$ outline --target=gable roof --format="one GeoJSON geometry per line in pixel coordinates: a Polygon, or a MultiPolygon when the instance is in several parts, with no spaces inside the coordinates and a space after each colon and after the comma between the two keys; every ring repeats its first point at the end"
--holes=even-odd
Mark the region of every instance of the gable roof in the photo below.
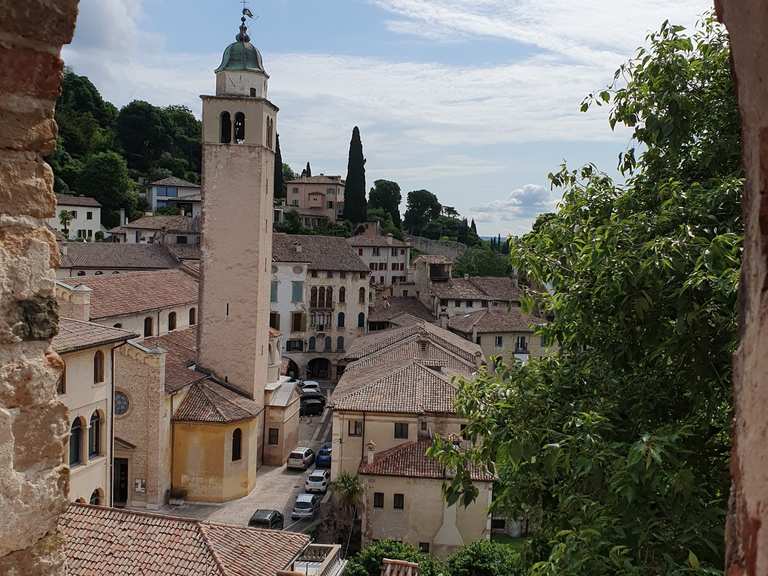
{"type": "Polygon", "coordinates": [[[416,264],[422,262],[430,264],[452,264],[453,260],[444,255],[428,254],[423,254],[416,258],[413,263],[416,264]]]}
{"type": "Polygon", "coordinates": [[[305,262],[309,264],[309,269],[322,270],[360,272],[369,272],[369,268],[360,258],[344,237],[303,235],[291,235],[280,233],[274,233],[272,253],[274,262],[305,262]]]}
{"type": "Polygon", "coordinates": [[[516,281],[512,278],[504,277],[468,277],[466,278],[453,278],[445,282],[432,283],[431,290],[436,297],[443,299],[488,300],[514,302],[519,301],[519,292],[516,281]]]}
{"type": "Polygon", "coordinates": [[[86,196],[80,196],[68,194],[56,194],[57,206],[72,206],[91,207],[100,208],[101,206],[100,202],[94,198],[86,196]]]}
{"type": "Polygon", "coordinates": [[[66,254],[62,254],[60,268],[107,269],[124,269],[128,270],[165,269],[178,267],[178,263],[163,245],[155,244],[145,244],[98,242],[90,243],[80,242],[66,243],[66,254]]]}
{"type": "Polygon", "coordinates": [[[191,384],[186,396],[173,415],[173,420],[183,422],[229,423],[256,417],[261,413],[262,409],[260,404],[211,379],[207,378],[191,384]]]}
{"type": "Polygon", "coordinates": [[[101,346],[126,341],[139,336],[137,334],[124,330],[69,318],[60,318],[58,333],[52,340],[52,345],[55,351],[60,354],[72,352],[97,346],[101,346]]]}
{"type": "Polygon", "coordinates": [[[84,276],[61,279],[60,282],[71,287],[82,285],[92,289],[90,313],[90,320],[120,316],[194,304],[198,299],[198,281],[180,269],[143,272],[135,272],[97,276],[84,276]]]}
{"type": "Polygon", "coordinates": [[[429,309],[418,299],[414,297],[389,297],[369,307],[368,322],[386,322],[404,314],[408,314],[427,321],[434,321],[435,318],[429,309]]]}
{"type": "Polygon", "coordinates": [[[377,235],[362,234],[346,239],[352,247],[387,247],[408,248],[411,246],[405,242],[393,237],[392,235],[377,235]]]}
{"type": "MultiPolygon", "coordinates": [[[[447,470],[437,461],[427,455],[427,451],[433,444],[428,440],[421,440],[414,442],[404,443],[387,450],[375,454],[373,462],[369,464],[365,462],[361,463],[359,470],[361,474],[370,475],[393,476],[415,478],[429,478],[443,480],[451,477],[447,470]]],[[[491,483],[494,479],[494,476],[478,466],[471,466],[470,471],[471,480],[491,483]]]]}
{"type": "Polygon", "coordinates": [[[119,227],[121,232],[125,232],[126,229],[158,230],[164,230],[178,232],[200,233],[195,228],[195,222],[194,218],[182,215],[147,215],[132,221],[119,227]]]}
{"type": "Polygon", "coordinates": [[[309,543],[309,537],[303,534],[284,531],[265,530],[204,522],[189,519],[72,503],[59,519],[59,527],[64,537],[64,551],[67,561],[66,572],[68,576],[90,576],[97,574],[128,576],[273,576],[279,571],[286,569],[309,543]]]}
{"type": "Polygon", "coordinates": [[[155,181],[150,184],[152,186],[172,186],[181,187],[196,188],[200,188],[200,185],[185,180],[174,176],[172,176],[159,180],[155,181]]]}
{"type": "Polygon", "coordinates": [[[287,185],[296,184],[318,184],[341,185],[345,185],[345,180],[340,176],[333,176],[320,175],[311,177],[303,176],[286,182],[287,185]]]}
{"type": "Polygon", "coordinates": [[[165,387],[166,393],[172,393],[192,383],[207,378],[205,374],[189,369],[196,359],[197,339],[197,325],[189,328],[173,331],[161,336],[146,338],[141,342],[143,346],[162,349],[166,351],[165,368],[165,387]]]}
{"type": "Polygon", "coordinates": [[[538,317],[526,314],[518,307],[513,307],[508,310],[484,309],[467,314],[461,314],[450,318],[448,326],[452,330],[471,335],[475,329],[478,333],[533,332],[536,326],[541,324],[545,321],[538,317]]]}

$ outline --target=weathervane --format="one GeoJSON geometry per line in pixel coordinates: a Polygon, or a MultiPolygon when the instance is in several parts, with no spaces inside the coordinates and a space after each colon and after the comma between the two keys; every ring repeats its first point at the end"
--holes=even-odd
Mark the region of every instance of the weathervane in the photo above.
{"type": "Polygon", "coordinates": [[[252,12],[247,6],[248,0],[240,0],[243,6],[242,11],[241,23],[240,28],[240,32],[235,39],[240,42],[249,42],[250,39],[247,33],[246,17],[251,18],[255,18],[252,12]]]}
{"type": "Polygon", "coordinates": [[[243,4],[242,15],[243,13],[242,21],[245,22],[245,17],[253,18],[254,16],[252,12],[247,6],[248,0],[241,0],[242,6],[243,4]]]}

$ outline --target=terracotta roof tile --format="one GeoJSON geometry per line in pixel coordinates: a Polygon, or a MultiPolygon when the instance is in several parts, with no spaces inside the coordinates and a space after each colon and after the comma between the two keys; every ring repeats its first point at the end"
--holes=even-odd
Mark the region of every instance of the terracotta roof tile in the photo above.
{"type": "Polygon", "coordinates": [[[70,206],[93,207],[102,207],[99,201],[94,198],[85,196],[81,196],[66,194],[56,194],[57,206],[70,206]]]}
{"type": "Polygon", "coordinates": [[[309,543],[309,536],[297,533],[265,530],[201,522],[194,520],[77,504],[71,504],[65,513],[60,516],[59,527],[63,534],[68,576],[92,576],[96,574],[109,576],[272,576],[288,567],[291,562],[309,543]]]}
{"type": "Polygon", "coordinates": [[[200,188],[200,185],[182,179],[177,177],[172,176],[159,180],[155,181],[150,184],[153,186],[172,186],[181,187],[196,188],[200,188]]]}
{"type": "Polygon", "coordinates": [[[369,269],[343,237],[299,235],[289,235],[276,232],[273,236],[273,262],[308,262],[310,269],[340,271],[363,272],[369,273],[369,269]],[[301,247],[298,252],[296,246],[301,247]]]}
{"type": "Polygon", "coordinates": [[[424,254],[415,259],[413,264],[424,262],[431,264],[449,264],[453,263],[453,260],[443,255],[428,254],[424,254]]]}
{"type": "Polygon", "coordinates": [[[138,337],[138,334],[123,330],[89,322],[66,318],[60,318],[58,334],[53,338],[52,345],[55,351],[60,354],[84,349],[96,346],[116,343],[138,337]]]}
{"type": "Polygon", "coordinates": [[[154,215],[150,216],[144,216],[130,222],[122,226],[123,231],[132,229],[153,230],[163,230],[187,232],[197,232],[195,225],[195,221],[193,218],[181,215],[154,215]]]}
{"type": "Polygon", "coordinates": [[[479,333],[526,332],[533,332],[535,326],[545,322],[541,318],[523,313],[521,309],[516,306],[508,310],[484,309],[467,314],[460,314],[449,319],[449,329],[471,335],[475,329],[479,333]]]}
{"type": "Polygon", "coordinates": [[[390,235],[375,235],[362,234],[352,237],[347,240],[352,247],[389,247],[408,248],[410,245],[390,235]]]}
{"type": "Polygon", "coordinates": [[[197,332],[197,326],[189,328],[170,332],[162,336],[143,339],[142,345],[153,348],[161,348],[166,351],[165,372],[165,388],[167,393],[172,393],[194,382],[205,378],[204,374],[190,369],[189,367],[196,360],[197,332]]]}
{"type": "Polygon", "coordinates": [[[467,278],[453,278],[445,282],[437,282],[432,284],[432,291],[435,296],[442,299],[459,299],[486,300],[514,302],[519,301],[519,292],[516,281],[511,278],[489,277],[471,277],[467,278]]]}
{"type": "Polygon", "coordinates": [[[403,314],[409,314],[418,318],[429,321],[436,320],[430,311],[419,299],[410,297],[390,297],[370,307],[368,319],[369,322],[385,322],[403,314]]]}
{"type": "MultiPolygon", "coordinates": [[[[359,473],[369,475],[396,476],[418,478],[446,479],[450,477],[445,468],[441,466],[439,462],[427,456],[427,451],[432,444],[430,440],[420,440],[416,442],[408,442],[376,454],[372,463],[363,462],[360,466],[359,473]]],[[[494,481],[494,476],[485,470],[473,465],[471,472],[471,478],[475,481],[490,482],[494,481]]]]}
{"type": "Polygon", "coordinates": [[[83,285],[92,290],[90,314],[91,319],[106,318],[193,304],[198,301],[198,281],[190,275],[180,270],[162,270],[158,271],[122,273],[112,275],[71,277],[60,281],[72,287],[83,285]]]}
{"type": "Polygon", "coordinates": [[[260,404],[210,379],[204,379],[192,384],[185,398],[177,409],[173,417],[173,421],[226,423],[249,419],[257,416],[263,410],[260,404]]]}
{"type": "Polygon", "coordinates": [[[87,243],[83,242],[66,243],[67,254],[62,254],[60,268],[111,269],[141,270],[146,269],[166,269],[178,267],[178,262],[163,245],[155,244],[137,244],[102,242],[87,243]]]}
{"type": "Polygon", "coordinates": [[[303,176],[286,182],[286,185],[297,184],[322,184],[345,185],[345,180],[340,176],[333,176],[320,175],[311,177],[303,176]]]}

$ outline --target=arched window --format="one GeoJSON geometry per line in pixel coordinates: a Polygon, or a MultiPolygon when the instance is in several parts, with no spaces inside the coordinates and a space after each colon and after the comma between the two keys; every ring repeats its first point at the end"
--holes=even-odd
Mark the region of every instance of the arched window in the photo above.
{"type": "Polygon", "coordinates": [[[231,140],[232,125],[230,113],[225,111],[221,113],[220,118],[220,123],[221,127],[220,132],[220,142],[226,144],[230,144],[231,140]]]}
{"type": "Polygon", "coordinates": [[[236,428],[233,432],[232,441],[232,461],[237,461],[241,460],[242,440],[242,432],[240,428],[236,428]]]}
{"type": "Polygon", "coordinates": [[[326,336],[325,340],[324,347],[325,352],[331,352],[332,350],[332,339],[330,336],[326,336]]]}
{"type": "Polygon", "coordinates": [[[175,312],[170,312],[168,316],[168,331],[172,331],[176,329],[177,320],[177,316],[175,312]]]}
{"type": "Polygon", "coordinates": [[[310,337],[308,341],[308,351],[315,351],[316,347],[316,338],[314,337],[310,337]]]}
{"type": "Polygon", "coordinates": [[[82,427],[81,418],[77,417],[73,422],[70,429],[69,444],[69,465],[74,466],[82,463],[82,427]]]}
{"type": "Polygon", "coordinates": [[[361,304],[365,304],[366,298],[366,292],[365,287],[361,287],[359,290],[359,303],[361,304]]]}
{"type": "Polygon", "coordinates": [[[101,418],[99,412],[96,411],[91,415],[88,436],[88,449],[89,457],[94,457],[101,454],[101,418]]]}
{"type": "Polygon", "coordinates": [[[245,142],[245,116],[243,112],[238,112],[235,114],[234,125],[234,141],[237,145],[245,142]]]}
{"type": "Polygon", "coordinates": [[[365,314],[361,312],[358,316],[358,328],[364,328],[365,326],[365,314]]]}
{"type": "Polygon", "coordinates": [[[149,337],[153,335],[153,319],[150,317],[146,317],[144,321],[144,337],[149,337]]]}
{"type": "Polygon", "coordinates": [[[338,315],[337,320],[337,327],[340,328],[344,328],[345,326],[345,313],[341,311],[338,315]]]}
{"type": "Polygon", "coordinates": [[[346,288],[344,287],[340,287],[339,292],[338,299],[339,303],[345,303],[346,299],[346,288]]]}
{"type": "Polygon", "coordinates": [[[343,336],[339,336],[337,339],[337,352],[340,352],[344,350],[344,347],[345,341],[343,336]]]}
{"type": "Polygon", "coordinates": [[[91,505],[98,506],[102,505],[102,498],[100,489],[95,489],[90,497],[90,501],[89,502],[91,505]]]}
{"type": "Polygon", "coordinates": [[[98,384],[104,382],[104,356],[103,352],[99,350],[95,352],[94,356],[93,365],[94,384],[98,384]]]}
{"type": "Polygon", "coordinates": [[[326,304],[328,308],[332,308],[333,306],[333,287],[328,287],[326,293],[326,304]]]}
{"type": "Polygon", "coordinates": [[[324,287],[320,287],[318,291],[318,307],[321,308],[325,308],[326,306],[326,290],[324,287]]]}
{"type": "Polygon", "coordinates": [[[318,299],[317,287],[312,287],[311,289],[310,304],[311,307],[317,307],[318,299]]]}
{"type": "Polygon", "coordinates": [[[196,308],[192,307],[194,308],[190,308],[189,313],[189,325],[192,326],[196,324],[196,308]]]}
{"type": "Polygon", "coordinates": [[[62,359],[63,366],[61,374],[57,382],[57,394],[61,395],[66,394],[66,364],[62,359]]]}

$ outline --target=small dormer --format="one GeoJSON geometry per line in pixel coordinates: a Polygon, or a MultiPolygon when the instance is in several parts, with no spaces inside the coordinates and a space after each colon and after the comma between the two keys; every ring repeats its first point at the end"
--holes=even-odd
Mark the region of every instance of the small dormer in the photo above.
{"type": "Polygon", "coordinates": [[[264,69],[262,57],[258,49],[251,43],[246,24],[245,10],[242,18],[239,32],[236,36],[236,41],[226,48],[220,66],[215,70],[216,76],[216,96],[241,96],[267,99],[268,75],[264,69]]]}

